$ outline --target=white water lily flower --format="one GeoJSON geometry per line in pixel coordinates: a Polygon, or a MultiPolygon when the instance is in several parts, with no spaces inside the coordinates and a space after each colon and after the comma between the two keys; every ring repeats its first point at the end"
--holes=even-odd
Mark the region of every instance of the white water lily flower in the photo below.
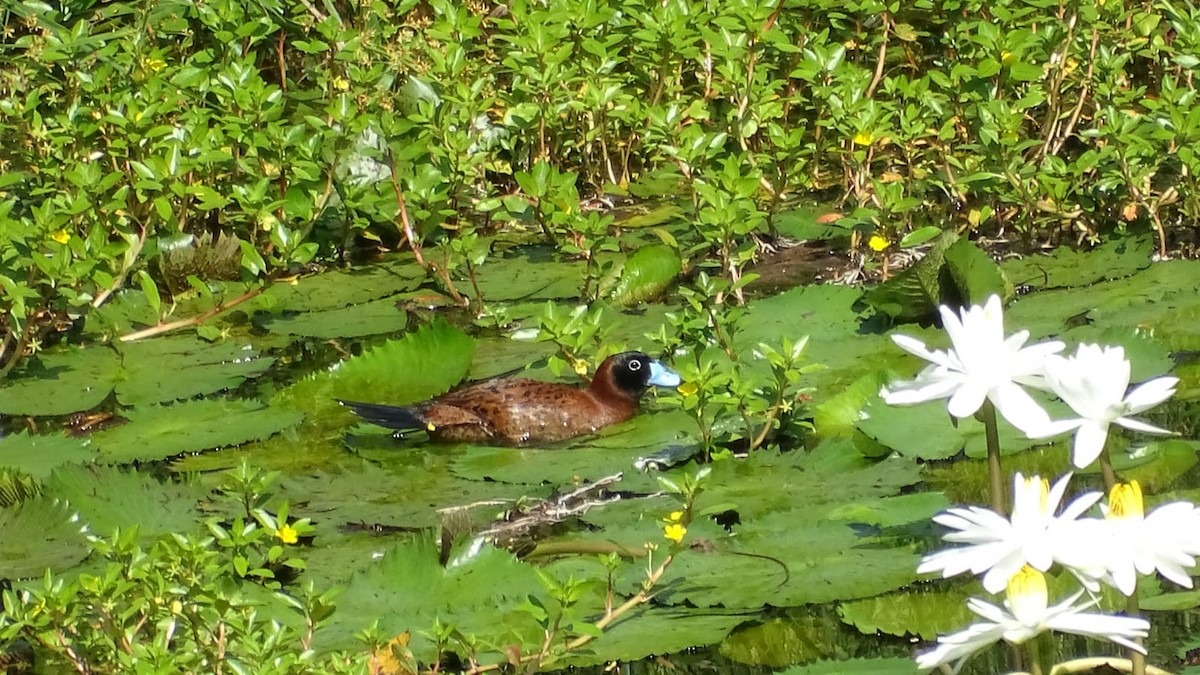
{"type": "Polygon", "coordinates": [[[968,599],[968,608],[986,621],[973,624],[960,632],[938,637],[938,646],[916,657],[918,668],[929,669],[955,662],[954,673],[958,672],[966,658],[1002,639],[1013,644],[1021,644],[1047,630],[1103,638],[1142,653],[1146,650],[1133,640],[1148,636],[1149,622],[1144,619],[1083,612],[1095,604],[1095,600],[1075,604],[1084,592],[1078,592],[1059,604],[1049,606],[1045,579],[1041,572],[1025,566],[1007,582],[1007,596],[1003,607],[974,598],[968,599]]]}
{"type": "Polygon", "coordinates": [[[983,306],[972,306],[961,311],[961,318],[944,305],[939,308],[945,329],[953,343],[951,351],[929,350],[924,343],[910,336],[894,334],[893,341],[903,349],[932,363],[913,380],[883,388],[881,395],[889,405],[913,404],[944,398],[948,399],[948,411],[956,418],[969,417],[977,412],[987,398],[1002,416],[1019,429],[1027,432],[1041,430],[1050,422],[1048,414],[1020,385],[1046,388],[1042,369],[1046,357],[1062,350],[1065,344],[1056,341],[1025,346],[1030,332],[1022,330],[1006,338],[1004,334],[1002,305],[999,296],[991,295],[983,306]]]}
{"type": "Polygon", "coordinates": [[[1045,379],[1052,390],[1081,417],[1074,419],[1054,422],[1034,436],[1047,437],[1076,428],[1072,455],[1075,466],[1082,468],[1095,461],[1104,448],[1110,425],[1114,424],[1133,430],[1166,435],[1172,432],[1129,417],[1154,407],[1173,395],[1178,379],[1174,377],[1160,377],[1142,384],[1128,393],[1131,366],[1122,347],[1103,347],[1092,344],[1082,344],[1071,357],[1048,356],[1045,363],[1045,379]]]}
{"type": "MultiPolygon", "coordinates": [[[[1051,488],[1047,481],[1037,476],[1026,478],[1017,472],[1014,477],[1014,497],[1011,517],[1005,517],[989,509],[975,506],[951,509],[934,517],[934,521],[955,531],[945,535],[944,540],[968,545],[937,552],[925,557],[917,569],[919,573],[940,571],[945,578],[969,571],[976,575],[983,574],[983,587],[991,593],[999,592],[1016,572],[1026,565],[1045,572],[1059,556],[1060,551],[1077,549],[1076,540],[1078,529],[1074,527],[1076,519],[1100,499],[1100,492],[1090,492],[1077,498],[1063,510],[1061,515],[1055,515],[1064,494],[1070,474],[1062,477],[1051,488]]],[[[1098,563],[1085,557],[1088,569],[1094,569],[1098,563]]]]}
{"type": "Polygon", "coordinates": [[[1157,506],[1150,514],[1145,514],[1142,492],[1137,480],[1126,484],[1116,484],[1111,491],[1107,505],[1102,507],[1105,512],[1105,519],[1090,519],[1080,522],[1075,541],[1080,545],[1059,553],[1059,560],[1065,565],[1092,566],[1092,573],[1128,596],[1135,593],[1138,575],[1148,575],[1157,572],[1179,585],[1188,588],[1192,587],[1191,571],[1200,555],[1200,510],[1192,502],[1180,501],[1157,506]],[[1103,569],[1095,570],[1098,561],[1103,569]]]}

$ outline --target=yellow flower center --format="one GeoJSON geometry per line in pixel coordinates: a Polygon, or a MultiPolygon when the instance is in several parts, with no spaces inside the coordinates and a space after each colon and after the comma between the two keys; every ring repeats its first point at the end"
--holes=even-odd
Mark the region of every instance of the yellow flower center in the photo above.
{"type": "Polygon", "coordinates": [[[1144,505],[1142,491],[1138,482],[1134,480],[1127,483],[1119,483],[1113,486],[1109,496],[1109,505],[1108,518],[1132,518],[1141,519],[1144,515],[1144,505]]]}
{"type": "Polygon", "coordinates": [[[1015,617],[1025,623],[1030,624],[1038,622],[1044,614],[1048,604],[1048,598],[1047,587],[1044,575],[1036,569],[1026,565],[1011,577],[1007,586],[1007,596],[1009,607],[1015,617]]]}

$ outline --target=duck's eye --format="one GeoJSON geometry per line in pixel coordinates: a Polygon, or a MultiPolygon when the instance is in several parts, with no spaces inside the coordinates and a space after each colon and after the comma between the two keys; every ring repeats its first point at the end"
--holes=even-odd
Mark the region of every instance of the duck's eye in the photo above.
{"type": "Polygon", "coordinates": [[[629,362],[628,366],[629,370],[636,372],[640,370],[642,366],[641,362],[637,360],[629,362]]]}

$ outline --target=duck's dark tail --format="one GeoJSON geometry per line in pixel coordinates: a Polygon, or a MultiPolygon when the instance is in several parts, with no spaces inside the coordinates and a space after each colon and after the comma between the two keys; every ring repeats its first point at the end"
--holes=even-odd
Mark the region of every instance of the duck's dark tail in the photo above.
{"type": "Polygon", "coordinates": [[[392,406],[342,400],[338,399],[340,404],[349,408],[365,421],[384,427],[397,430],[424,429],[426,425],[423,412],[420,408],[411,406],[392,406]]]}

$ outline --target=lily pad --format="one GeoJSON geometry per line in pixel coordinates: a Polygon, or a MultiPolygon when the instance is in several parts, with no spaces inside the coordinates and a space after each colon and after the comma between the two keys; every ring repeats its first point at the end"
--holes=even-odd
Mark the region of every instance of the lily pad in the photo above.
{"type": "Polygon", "coordinates": [[[43,575],[47,568],[61,570],[76,564],[88,554],[82,525],[72,509],[47,497],[22,502],[18,505],[0,509],[0,532],[5,533],[0,539],[0,579],[17,579],[43,575]]]}
{"type": "Polygon", "coordinates": [[[946,268],[954,282],[959,297],[969,304],[983,304],[989,296],[995,294],[1006,300],[1013,296],[1013,287],[1000,267],[982,250],[968,239],[962,238],[957,241],[946,250],[945,255],[946,268]]]}
{"type": "MultiPolygon", "coordinates": [[[[819,614],[813,616],[796,615],[777,618],[741,628],[729,636],[719,649],[723,656],[738,662],[761,666],[780,667],[799,662],[806,662],[834,656],[842,652],[849,630],[819,614]]],[[[841,673],[841,670],[831,670],[830,673],[841,673]]],[[[825,663],[844,663],[839,661],[825,663]]]]}
{"type": "Polygon", "coordinates": [[[92,409],[101,404],[113,390],[113,384],[120,362],[115,351],[105,346],[93,346],[86,348],[76,348],[42,354],[30,360],[9,378],[9,382],[0,388],[0,413],[11,415],[27,415],[36,416],[63,415],[92,409]]]}
{"type": "Polygon", "coordinates": [[[931,642],[940,634],[954,631],[972,622],[976,617],[966,606],[967,598],[984,596],[978,582],[943,591],[924,589],[896,592],[870,598],[841,603],[837,609],[841,618],[864,634],[872,635],[878,632],[898,636],[916,636],[931,642]]]}
{"type": "Polygon", "coordinates": [[[366,571],[352,578],[338,597],[338,611],[330,623],[317,631],[318,642],[330,647],[348,647],[355,644],[354,633],[375,620],[383,634],[396,636],[408,630],[412,636],[410,647],[419,658],[427,659],[433,656],[433,647],[426,634],[436,620],[487,641],[504,640],[523,622],[527,629],[537,629],[532,617],[515,615],[514,610],[528,595],[538,593],[541,587],[533,568],[519,561],[506,551],[485,546],[475,556],[461,557],[444,566],[438,563],[439,551],[431,537],[418,537],[415,541],[392,547],[366,571]]]}
{"type": "Polygon", "coordinates": [[[959,236],[951,231],[947,231],[935,241],[932,247],[920,261],[864,294],[864,300],[879,312],[899,322],[915,321],[933,315],[937,305],[944,300],[948,291],[954,291],[944,287],[943,274],[947,250],[958,241],[959,236]]]}
{"type": "Polygon", "coordinates": [[[586,651],[570,655],[554,665],[591,666],[609,662],[632,661],[650,656],[677,653],[689,648],[715,644],[725,638],[733,629],[746,620],[745,616],[735,614],[703,613],[666,608],[647,607],[629,615],[615,623],[587,647],[586,651]]]}
{"type": "Polygon", "coordinates": [[[96,451],[89,442],[83,439],[67,437],[64,433],[43,435],[35,435],[22,432],[0,439],[0,466],[19,470],[36,478],[43,478],[49,475],[54,468],[66,464],[83,463],[96,459],[96,451]]]}
{"type": "Polygon", "coordinates": [[[618,305],[627,306],[650,300],[663,294],[682,271],[682,264],[677,249],[660,244],[641,247],[629,256],[625,261],[619,276],[609,289],[601,289],[618,305]]]}
{"type": "Polygon", "coordinates": [[[266,371],[275,361],[271,358],[259,358],[251,345],[229,341],[209,343],[190,336],[170,336],[121,344],[122,370],[121,380],[116,384],[117,399],[126,406],[173,401],[235,388],[248,378],[256,377],[266,371]]]}
{"type": "Polygon", "coordinates": [[[829,660],[821,661],[801,666],[795,666],[779,672],[778,675],[916,675],[921,672],[913,659],[905,658],[869,658],[867,659],[829,660]]]}
{"type": "MultiPolygon", "coordinates": [[[[964,450],[971,457],[987,456],[984,424],[973,418],[955,419],[947,413],[945,400],[936,400],[909,406],[890,406],[874,396],[863,409],[857,427],[868,436],[905,456],[925,460],[947,459],[964,450]]],[[[1001,451],[1005,455],[1025,450],[1042,442],[1029,438],[1006,422],[1003,418],[998,418],[998,425],[1001,451]]]]}
{"type": "Polygon", "coordinates": [[[578,298],[582,289],[585,269],[583,262],[561,262],[550,260],[549,254],[537,249],[529,249],[516,256],[501,258],[490,258],[476,270],[476,280],[480,291],[487,302],[503,301],[578,298]]]}
{"type": "Polygon", "coordinates": [[[145,474],[108,466],[84,467],[75,466],[56,469],[45,485],[45,495],[65,500],[97,536],[109,536],[118,528],[137,527],[141,536],[149,538],[173,532],[188,532],[195,528],[201,517],[196,504],[208,494],[208,490],[187,482],[161,482],[145,474]]]}
{"type": "Polygon", "coordinates": [[[129,419],[128,423],[93,435],[93,441],[99,450],[101,461],[116,463],[165,459],[179,454],[235,445],[267,437],[299,422],[303,416],[299,411],[282,408],[269,408],[257,401],[247,400],[207,399],[167,405],[141,406],[121,413],[129,419]]]}
{"type": "Polygon", "coordinates": [[[273,312],[283,311],[316,312],[366,303],[417,288],[425,275],[423,270],[414,264],[410,266],[379,266],[344,271],[340,270],[299,278],[293,283],[276,283],[254,301],[251,307],[273,312]]]}
{"type": "Polygon", "coordinates": [[[1060,288],[1075,288],[1090,285],[1099,281],[1117,279],[1131,275],[1150,266],[1154,245],[1151,235],[1123,237],[1109,241],[1090,251],[1080,251],[1061,245],[1048,255],[1033,255],[1006,261],[1000,266],[1015,285],[1046,290],[1060,288]]]}
{"type": "Polygon", "coordinates": [[[403,331],[407,327],[408,314],[399,308],[394,297],[379,300],[332,309],[280,315],[258,315],[255,320],[256,324],[272,332],[318,338],[350,338],[403,331]]]}
{"type": "Polygon", "coordinates": [[[393,340],[341,363],[329,376],[337,397],[341,398],[398,405],[421,401],[444,392],[464,378],[470,366],[475,347],[473,340],[459,329],[439,319],[398,340],[393,340]]]}

